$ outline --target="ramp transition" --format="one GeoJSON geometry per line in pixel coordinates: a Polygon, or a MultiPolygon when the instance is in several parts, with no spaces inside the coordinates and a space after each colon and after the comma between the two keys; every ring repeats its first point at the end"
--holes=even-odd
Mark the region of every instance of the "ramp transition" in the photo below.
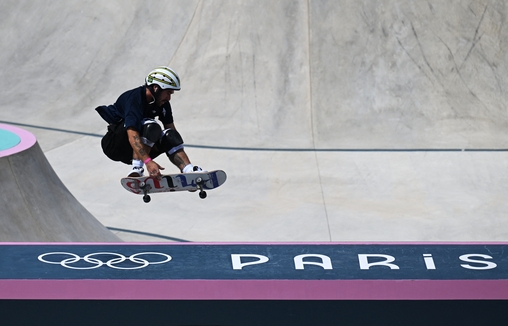
{"type": "Polygon", "coordinates": [[[80,242],[84,241],[121,242],[119,238],[108,230],[98,221],[81,205],[60,180],[46,158],[34,136],[27,131],[8,125],[0,124],[2,139],[0,143],[0,178],[1,182],[0,211],[0,241],[11,242],[20,241],[56,242],[63,241],[80,242]]]}

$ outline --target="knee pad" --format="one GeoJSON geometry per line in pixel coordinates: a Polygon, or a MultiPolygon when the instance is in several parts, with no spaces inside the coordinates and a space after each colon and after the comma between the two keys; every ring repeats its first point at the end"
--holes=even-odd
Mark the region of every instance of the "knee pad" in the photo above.
{"type": "Polygon", "coordinates": [[[162,136],[160,139],[160,149],[165,152],[168,156],[173,154],[177,151],[184,148],[184,143],[182,138],[180,134],[175,130],[171,129],[168,129],[163,131],[162,136]]]}
{"type": "Polygon", "coordinates": [[[159,140],[162,130],[159,124],[154,120],[148,120],[144,122],[144,123],[141,137],[144,144],[150,147],[154,147],[152,146],[159,140]]]}

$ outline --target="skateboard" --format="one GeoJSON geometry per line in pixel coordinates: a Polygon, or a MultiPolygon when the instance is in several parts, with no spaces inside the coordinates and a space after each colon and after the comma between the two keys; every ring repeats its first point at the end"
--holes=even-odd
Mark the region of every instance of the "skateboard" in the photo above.
{"type": "Polygon", "coordinates": [[[205,199],[207,196],[206,190],[214,189],[224,184],[227,178],[226,173],[221,170],[214,170],[216,171],[187,173],[162,175],[161,181],[153,177],[126,177],[121,179],[121,183],[124,188],[130,192],[137,194],[143,195],[143,201],[147,204],[151,199],[149,194],[164,192],[187,191],[195,192],[199,190],[199,197],[205,199]]]}

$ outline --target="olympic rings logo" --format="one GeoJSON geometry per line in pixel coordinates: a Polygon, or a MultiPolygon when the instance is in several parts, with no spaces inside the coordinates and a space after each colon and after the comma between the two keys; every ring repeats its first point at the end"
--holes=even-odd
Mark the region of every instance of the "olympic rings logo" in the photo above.
{"type": "Polygon", "coordinates": [[[162,264],[171,261],[172,257],[166,254],[157,252],[145,252],[134,254],[128,257],[118,253],[104,252],[91,253],[83,257],[73,253],[63,252],[50,252],[38,256],[39,261],[49,264],[54,264],[71,269],[80,270],[88,270],[98,268],[104,265],[114,269],[125,270],[131,270],[140,269],[151,265],[162,264]],[[151,261],[140,257],[140,256],[154,255],[162,257],[161,260],[151,261]],[[51,261],[48,256],[70,256],[59,261],[51,261]],[[105,256],[114,256],[105,262],[100,258],[105,256]],[[82,260],[85,262],[78,265],[75,264],[82,260]],[[132,265],[132,262],[136,266],[125,266],[126,265],[132,265]],[[85,263],[92,264],[91,267],[85,263]],[[118,266],[124,262],[123,266],[118,266]]]}

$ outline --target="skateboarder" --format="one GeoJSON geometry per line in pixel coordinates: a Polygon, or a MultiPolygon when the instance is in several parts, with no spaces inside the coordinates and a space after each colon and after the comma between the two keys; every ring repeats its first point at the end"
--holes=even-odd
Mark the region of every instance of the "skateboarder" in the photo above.
{"type": "Polygon", "coordinates": [[[102,138],[101,145],[105,154],[114,161],[119,161],[132,166],[129,177],[139,177],[144,176],[144,164],[150,176],[160,178],[163,167],[152,160],[164,152],[173,164],[179,168],[182,173],[197,171],[203,171],[199,166],[193,166],[184,150],[184,143],[174,124],[170,102],[171,97],[174,92],[180,90],[180,79],[177,73],[168,67],[162,66],[156,68],[149,73],[145,80],[145,85],[125,92],[121,95],[114,104],[107,106],[100,106],[95,109],[105,121],[109,123],[107,134],[102,138]],[[157,117],[164,127],[164,131],[155,119],[157,117]]]}

